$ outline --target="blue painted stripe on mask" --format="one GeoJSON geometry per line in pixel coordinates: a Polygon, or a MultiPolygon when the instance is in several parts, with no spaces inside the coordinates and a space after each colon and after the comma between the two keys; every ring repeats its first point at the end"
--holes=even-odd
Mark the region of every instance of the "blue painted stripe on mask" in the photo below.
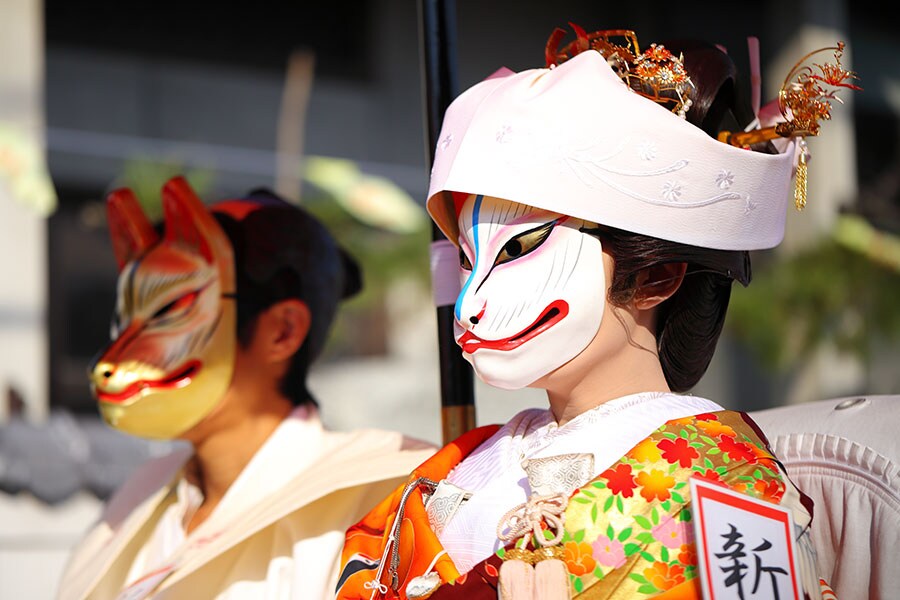
{"type": "Polygon", "coordinates": [[[455,316],[458,321],[461,319],[461,305],[464,297],[477,271],[477,263],[479,256],[479,238],[478,231],[480,210],[483,199],[483,195],[477,195],[475,201],[472,220],[473,224],[473,231],[475,259],[472,266],[472,270],[459,295],[455,304],[455,316]]]}

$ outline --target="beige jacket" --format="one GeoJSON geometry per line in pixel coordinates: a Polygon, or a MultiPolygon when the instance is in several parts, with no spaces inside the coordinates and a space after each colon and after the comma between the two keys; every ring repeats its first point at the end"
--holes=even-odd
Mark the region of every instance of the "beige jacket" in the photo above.
{"type": "Polygon", "coordinates": [[[811,533],[817,552],[818,571],[830,584],[839,600],[865,600],[898,598],[896,550],[900,544],[900,442],[897,413],[900,395],[863,395],[817,401],[768,409],[750,413],[770,440],[771,446],[782,461],[790,477],[814,502],[815,509],[811,533]]]}
{"type": "Polygon", "coordinates": [[[90,530],[70,558],[60,584],[58,600],[174,599],[305,599],[332,598],[345,530],[406,479],[408,473],[433,453],[434,448],[395,432],[370,430],[341,433],[324,431],[316,418],[314,435],[317,458],[299,473],[279,486],[283,461],[256,461],[251,485],[242,487],[240,502],[222,503],[185,541],[157,575],[143,578],[142,583],[124,581],[138,552],[153,533],[155,525],[172,499],[190,450],[178,451],[143,465],[111,499],[98,523],[90,530]],[[269,489],[260,498],[253,497],[258,488],[269,489]]]}

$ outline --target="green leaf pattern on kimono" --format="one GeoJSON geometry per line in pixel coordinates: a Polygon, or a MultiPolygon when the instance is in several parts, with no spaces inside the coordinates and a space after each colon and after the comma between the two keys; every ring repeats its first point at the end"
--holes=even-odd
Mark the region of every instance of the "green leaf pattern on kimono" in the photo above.
{"type": "Polygon", "coordinates": [[[637,596],[653,596],[698,576],[690,506],[690,478],[695,477],[779,504],[785,491],[785,480],[765,443],[743,419],[739,412],[721,411],[670,421],[637,445],[611,467],[573,493],[565,513],[565,533],[562,543],[572,587],[577,595],[591,588],[591,597],[605,597],[602,591],[605,587],[637,596]]]}

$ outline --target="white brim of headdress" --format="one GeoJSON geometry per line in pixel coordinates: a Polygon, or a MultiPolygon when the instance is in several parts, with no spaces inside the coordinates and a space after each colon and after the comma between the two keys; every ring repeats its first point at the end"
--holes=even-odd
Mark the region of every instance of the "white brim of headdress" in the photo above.
{"type": "Polygon", "coordinates": [[[428,212],[451,242],[458,244],[457,218],[451,192],[498,197],[636,233],[711,249],[750,250],[772,248],[783,239],[787,204],[791,196],[791,181],[796,142],[790,141],[780,154],[764,154],[722,143],[660,105],[631,91],[597,51],[585,51],[555,68],[494,75],[463,92],[448,108],[437,144],[427,203],[428,212]]]}

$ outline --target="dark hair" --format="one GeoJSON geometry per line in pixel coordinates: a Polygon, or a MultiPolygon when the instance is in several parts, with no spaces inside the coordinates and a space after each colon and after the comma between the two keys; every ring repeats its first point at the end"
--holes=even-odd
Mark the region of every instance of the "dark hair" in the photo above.
{"type": "Polygon", "coordinates": [[[306,340],[294,356],[280,385],[281,391],[296,405],[307,403],[317,404],[306,386],[306,379],[310,366],[321,352],[340,301],[359,292],[362,286],[362,276],[357,262],[339,246],[324,226],[306,211],[284,201],[268,190],[254,190],[239,202],[258,203],[252,211],[240,218],[211,206],[213,213],[231,242],[234,254],[237,300],[237,339],[245,348],[253,338],[258,316],[277,302],[292,298],[302,300],[310,310],[312,322],[306,340]]]}
{"type": "Polygon", "coordinates": [[[675,391],[685,391],[693,387],[708,368],[723,326],[733,279],[747,285],[750,279],[749,254],[745,252],[716,250],[682,244],[612,228],[604,227],[590,232],[597,234],[615,262],[608,297],[612,305],[625,306],[641,292],[636,282],[638,273],[653,266],[674,263],[688,263],[683,281],[677,291],[656,310],[656,333],[658,355],[669,387],[675,391]]]}
{"type": "MultiPolygon", "coordinates": [[[[637,273],[656,265],[685,262],[688,270],[679,289],[657,309],[656,330],[657,348],[661,365],[668,384],[673,391],[682,392],[692,388],[707,370],[723,327],[733,279],[748,285],[751,277],[749,253],[742,251],[716,250],[686,245],[639,234],[603,227],[598,233],[614,260],[614,268],[609,295],[610,303],[621,306],[631,301],[639,291],[636,287],[637,273]]],[[[744,127],[751,119],[748,105],[742,102],[736,68],[730,57],[713,44],[694,41],[669,41],[662,44],[677,56],[682,53],[685,67],[695,86],[693,103],[687,113],[687,120],[714,137],[724,128],[744,127]]]]}

